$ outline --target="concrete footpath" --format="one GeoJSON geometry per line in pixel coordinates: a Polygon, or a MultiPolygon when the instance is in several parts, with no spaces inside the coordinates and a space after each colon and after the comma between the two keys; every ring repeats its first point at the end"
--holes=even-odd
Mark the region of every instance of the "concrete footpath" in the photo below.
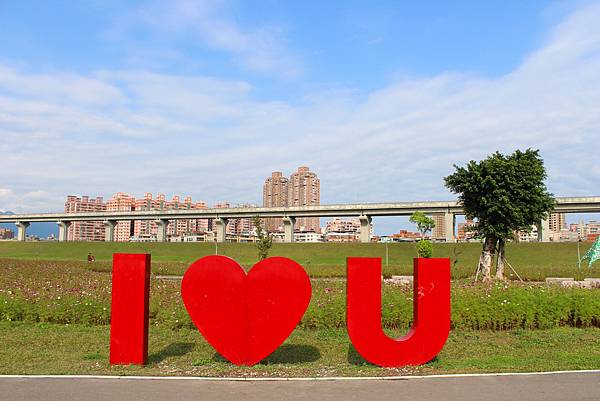
{"type": "Polygon", "coordinates": [[[253,401],[276,400],[370,400],[469,401],[473,400],[500,401],[516,400],[539,401],[600,401],[600,371],[521,375],[493,375],[411,378],[401,378],[393,380],[355,380],[351,379],[333,380],[246,381],[158,378],[110,378],[22,377],[0,376],[0,400],[22,401],[89,400],[107,401],[120,400],[129,401],[146,400],[193,401],[206,400],[214,401],[235,400],[253,401]]]}

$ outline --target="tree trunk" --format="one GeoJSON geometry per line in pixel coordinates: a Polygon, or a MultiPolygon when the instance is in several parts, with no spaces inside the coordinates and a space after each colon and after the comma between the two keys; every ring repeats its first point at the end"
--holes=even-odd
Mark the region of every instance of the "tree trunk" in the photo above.
{"type": "Polygon", "coordinates": [[[504,270],[505,266],[504,262],[505,258],[505,240],[501,238],[498,242],[498,256],[497,260],[496,279],[500,279],[503,280],[505,279],[504,274],[504,270]]]}
{"type": "Polygon", "coordinates": [[[481,272],[482,278],[485,282],[491,280],[491,269],[493,258],[495,252],[497,239],[493,236],[485,237],[482,253],[480,259],[479,271],[481,272]]]}

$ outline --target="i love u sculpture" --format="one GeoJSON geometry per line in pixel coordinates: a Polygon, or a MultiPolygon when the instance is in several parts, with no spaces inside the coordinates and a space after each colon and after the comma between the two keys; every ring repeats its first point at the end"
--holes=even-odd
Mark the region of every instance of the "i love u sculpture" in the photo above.
{"type": "MultiPolygon", "coordinates": [[[[311,296],[311,282],[303,267],[289,258],[273,257],[260,261],[247,272],[235,261],[225,256],[207,256],[193,263],[183,277],[181,291],[184,304],[193,322],[207,342],[226,359],[237,365],[254,365],[273,353],[289,336],[301,320],[309,304],[311,296]]],[[[414,259],[413,325],[406,336],[396,339],[389,338],[382,330],[381,311],[381,258],[347,258],[347,328],[350,339],[355,348],[364,359],[379,366],[394,367],[423,364],[434,358],[443,348],[450,330],[450,259],[414,259]]],[[[114,254],[113,259],[110,359],[110,364],[143,364],[147,362],[148,342],[150,255],[140,254],[114,254]]]]}

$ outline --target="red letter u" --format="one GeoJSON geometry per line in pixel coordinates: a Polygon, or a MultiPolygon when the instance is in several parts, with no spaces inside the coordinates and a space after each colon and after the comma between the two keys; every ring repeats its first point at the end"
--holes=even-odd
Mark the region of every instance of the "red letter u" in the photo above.
{"type": "Polygon", "coordinates": [[[433,359],[445,345],[450,329],[450,264],[449,259],[434,258],[414,260],[414,278],[413,325],[407,335],[398,339],[389,338],[382,330],[381,313],[381,258],[347,258],[347,327],[349,336],[355,348],[362,357],[374,364],[386,367],[397,367],[423,364],[433,359]]]}

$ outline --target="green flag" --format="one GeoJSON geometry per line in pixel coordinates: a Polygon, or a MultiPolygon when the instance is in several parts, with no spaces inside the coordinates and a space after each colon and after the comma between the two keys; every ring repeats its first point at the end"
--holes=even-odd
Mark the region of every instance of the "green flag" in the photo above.
{"type": "Polygon", "coordinates": [[[590,269],[592,265],[596,260],[600,260],[600,237],[598,237],[594,244],[592,246],[580,260],[579,260],[578,264],[579,268],[581,266],[581,262],[587,259],[588,261],[588,267],[590,267],[590,269]]]}

